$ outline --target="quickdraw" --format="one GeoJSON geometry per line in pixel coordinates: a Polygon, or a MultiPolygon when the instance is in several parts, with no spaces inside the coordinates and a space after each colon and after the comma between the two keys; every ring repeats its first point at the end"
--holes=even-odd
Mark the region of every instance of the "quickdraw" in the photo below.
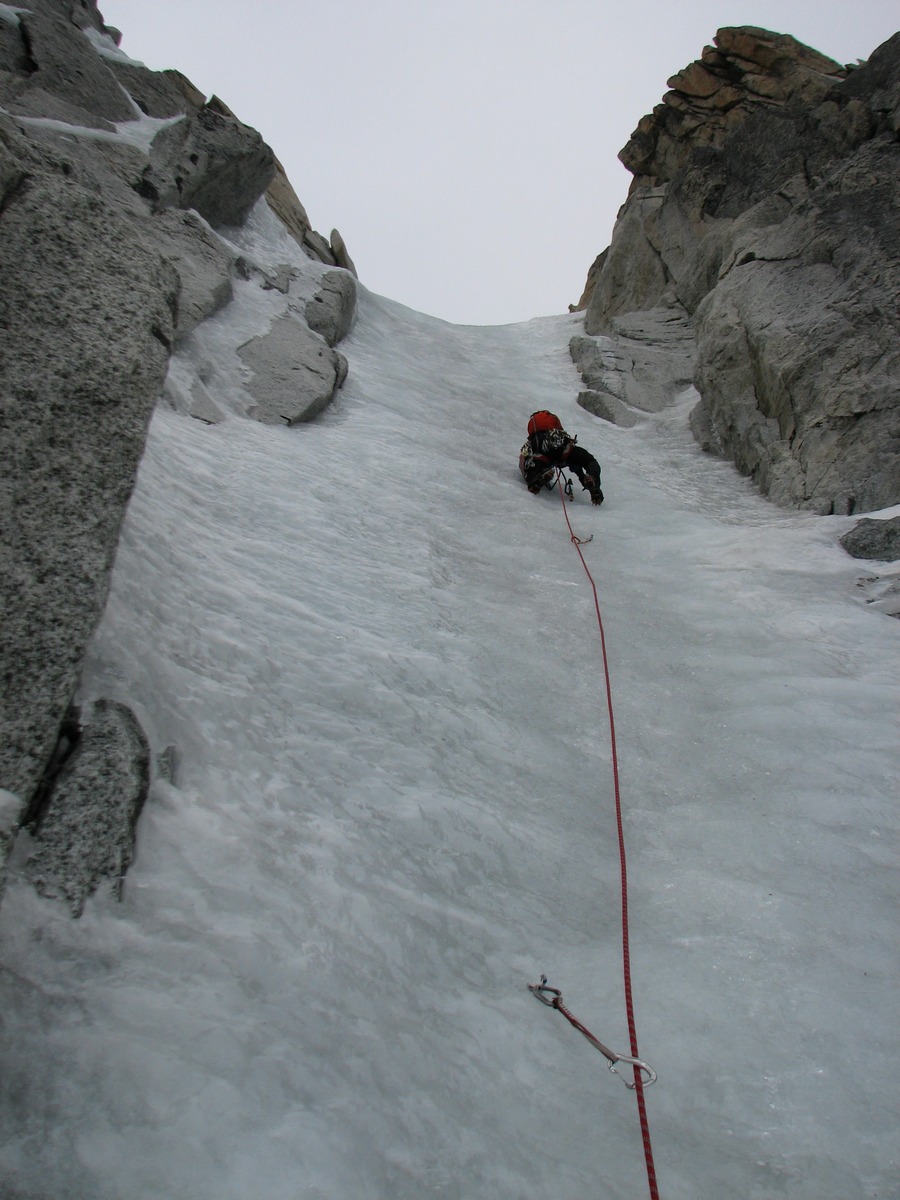
{"type": "Polygon", "coordinates": [[[557,1010],[607,1059],[609,1070],[618,1075],[631,1091],[637,1087],[637,1080],[640,1079],[642,1086],[650,1086],[656,1081],[657,1075],[647,1063],[637,1058],[616,1053],[601,1042],[583,1025],[578,1021],[563,1003],[561,991],[548,985],[546,976],[542,975],[539,984],[529,984],[528,988],[536,998],[544,1004],[557,1010]],[[631,1066],[635,1073],[635,1082],[630,1082],[616,1069],[619,1063],[631,1066]],[[642,1078],[637,1072],[645,1073],[647,1078],[642,1078]]]}

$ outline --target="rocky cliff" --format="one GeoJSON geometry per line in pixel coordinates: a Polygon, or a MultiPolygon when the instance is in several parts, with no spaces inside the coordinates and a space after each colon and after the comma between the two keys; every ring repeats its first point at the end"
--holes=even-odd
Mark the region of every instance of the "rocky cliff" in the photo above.
{"type": "MultiPolygon", "coordinates": [[[[789,37],[754,28],[722,28],[699,59],[671,78],[663,101],[642,120],[619,157],[635,177],[607,249],[592,266],[583,298],[586,335],[619,337],[623,323],[634,326],[636,313],[663,310],[669,321],[688,318],[696,339],[694,382],[701,397],[690,422],[703,447],[729,457],[778,503],[842,514],[882,508],[900,501],[900,318],[897,301],[900,289],[900,33],[855,68],[845,68],[789,37]]],[[[590,356],[582,338],[572,352],[577,361],[590,356]]]]}
{"type": "MultiPolygon", "coordinates": [[[[356,302],[355,271],[340,234],[317,234],[272,150],[217,97],[206,98],[177,71],[154,72],[122,55],[93,0],[30,0],[27,8],[0,5],[0,659],[0,864],[23,820],[34,835],[28,867],[43,893],[63,897],[75,913],[102,878],[120,879],[130,860],[135,824],[155,765],[136,716],[113,697],[99,697],[86,712],[72,707],[86,647],[105,603],[113,558],[153,409],[160,401],[211,424],[232,410],[264,422],[294,424],[310,420],[332,400],[348,369],[337,347],[352,323],[356,302]],[[240,308],[255,313],[227,371],[212,328],[240,308]],[[276,220],[289,251],[283,261],[262,261],[254,252],[254,228],[276,220]]],[[[838,512],[875,508],[897,500],[898,38],[851,72],[788,38],[744,28],[720,31],[716,46],[671,81],[671,90],[622,151],[635,180],[609,249],[593,266],[585,296],[585,333],[571,345],[587,384],[580,402],[606,419],[631,424],[694,382],[702,395],[692,422],[704,445],[730,455],[778,500],[838,512]]]]}
{"type": "Polygon", "coordinates": [[[319,412],[340,386],[347,364],[333,347],[349,326],[356,300],[352,264],[336,231],[328,242],[314,230],[269,146],[214,96],[208,100],[177,72],[153,72],[124,56],[92,0],[30,0],[26,9],[0,5],[0,388],[0,665],[0,861],[24,812],[37,836],[36,871],[46,892],[66,896],[76,912],[99,877],[123,872],[148,770],[144,740],[128,712],[102,702],[91,715],[69,711],[87,642],[102,611],[123,513],[131,493],[151,414],[161,396],[207,421],[222,414],[197,380],[186,394],[166,377],[182,340],[231,302],[238,282],[281,291],[284,301],[275,346],[267,345],[265,371],[251,365],[272,332],[249,340],[248,412],[262,420],[292,423],[319,412]],[[319,297],[291,297],[292,271],[263,271],[216,231],[245,224],[263,197],[305,254],[328,268],[319,297]],[[103,806],[104,785],[116,799],[103,806]]]}

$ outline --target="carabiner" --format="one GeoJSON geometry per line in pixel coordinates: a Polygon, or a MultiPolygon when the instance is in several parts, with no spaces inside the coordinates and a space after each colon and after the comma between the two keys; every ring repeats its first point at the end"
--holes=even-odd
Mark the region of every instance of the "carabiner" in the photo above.
{"type": "Polygon", "coordinates": [[[646,1087],[651,1085],[658,1079],[655,1071],[645,1062],[633,1057],[617,1055],[614,1061],[608,1063],[609,1070],[618,1075],[629,1090],[636,1090],[636,1082],[629,1082],[617,1069],[617,1063],[624,1063],[646,1073],[647,1077],[641,1084],[646,1087]]]}
{"type": "Polygon", "coordinates": [[[532,994],[544,1004],[550,1007],[556,1007],[556,1002],[562,999],[561,991],[548,985],[546,976],[542,975],[540,983],[527,985],[532,994]],[[553,998],[549,999],[545,993],[550,994],[553,998]]]}
{"type": "Polygon", "coordinates": [[[609,1070],[618,1076],[629,1090],[636,1090],[637,1081],[630,1082],[617,1069],[618,1064],[623,1063],[639,1071],[646,1073],[647,1079],[641,1081],[642,1086],[649,1086],[656,1081],[657,1075],[647,1063],[634,1057],[618,1054],[603,1044],[583,1025],[579,1022],[563,1003],[561,991],[548,985],[547,976],[541,975],[539,983],[527,985],[532,994],[545,1005],[559,1011],[577,1031],[581,1033],[607,1060],[609,1070]]]}

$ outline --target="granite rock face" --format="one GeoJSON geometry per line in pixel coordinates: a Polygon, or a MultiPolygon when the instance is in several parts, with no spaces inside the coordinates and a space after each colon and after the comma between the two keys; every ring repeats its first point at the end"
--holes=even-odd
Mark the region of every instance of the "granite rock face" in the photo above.
{"type": "Polygon", "coordinates": [[[0,703],[0,786],[27,799],[53,747],[79,673],[84,647],[101,612],[121,522],[143,448],[147,424],[164,379],[175,330],[180,280],[154,244],[148,226],[108,193],[91,188],[89,180],[23,148],[3,119],[0,134],[22,173],[18,183],[4,190],[0,223],[0,318],[3,390],[0,438],[0,587],[4,616],[0,629],[0,652],[4,681],[0,703]]]}
{"type": "Polygon", "coordinates": [[[256,201],[269,185],[275,173],[275,156],[256,131],[250,130],[211,103],[192,114],[163,127],[151,142],[149,162],[135,188],[157,209],[194,209],[212,226],[237,226],[243,223],[256,201]]]}
{"type": "MultiPolygon", "coordinates": [[[[0,6],[0,605],[0,669],[0,875],[19,820],[45,786],[45,773],[66,742],[67,718],[89,639],[102,611],[122,519],[133,487],[151,414],[162,394],[173,351],[233,298],[235,284],[246,278],[240,261],[215,229],[240,225],[277,177],[275,157],[257,132],[244,125],[214,96],[208,101],[178,72],[153,72],[121,55],[93,0],[31,0],[27,6],[0,6]]],[[[332,395],[347,368],[342,358],[295,315],[300,342],[309,341],[308,359],[329,360],[330,383],[311,372],[305,412],[332,395]]],[[[77,909],[98,869],[87,832],[77,838],[87,882],[60,890],[77,909]]],[[[67,838],[66,805],[81,805],[79,785],[54,801],[60,844],[67,838]]],[[[130,789],[132,767],[116,752],[112,757],[123,789],[130,789]]],[[[201,405],[205,420],[219,411],[211,395],[201,405]]],[[[73,879],[81,868],[70,862],[62,874],[73,879]]],[[[96,854],[109,861],[98,832],[96,854]]],[[[78,828],[100,830],[100,817],[78,828]]],[[[81,756],[94,735],[85,733],[81,756]]]]}
{"type": "Polygon", "coordinates": [[[856,558],[888,562],[900,561],[900,516],[888,519],[863,519],[851,530],[839,540],[848,554],[856,558]]]}
{"type": "Polygon", "coordinates": [[[701,398],[691,423],[705,448],[730,458],[777,502],[835,514],[885,507],[900,499],[898,383],[900,376],[900,327],[896,299],[900,291],[900,34],[877,49],[866,64],[850,71],[789,37],[754,28],[722,29],[698,61],[672,77],[662,103],[642,120],[620,157],[635,177],[608,251],[594,265],[582,303],[587,335],[608,335],[620,314],[679,305],[691,316],[697,336],[695,383],[701,398]]]}
{"type": "Polygon", "coordinates": [[[150,784],[150,749],[146,738],[132,711],[122,704],[100,699],[82,723],[81,714],[71,713],[64,726],[59,759],[53,763],[26,819],[33,833],[33,847],[27,859],[27,872],[43,896],[65,899],[75,917],[82,914],[85,902],[104,878],[118,889],[133,858],[136,826],[150,784]]]}

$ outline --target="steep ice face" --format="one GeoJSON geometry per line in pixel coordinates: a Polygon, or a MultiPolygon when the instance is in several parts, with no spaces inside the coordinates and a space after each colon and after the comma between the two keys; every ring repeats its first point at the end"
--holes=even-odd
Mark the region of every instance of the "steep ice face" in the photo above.
{"type": "MultiPolygon", "coordinates": [[[[121,902],[99,892],[78,922],[23,883],[21,838],[0,920],[6,1045],[0,1090],[0,1176],[11,1193],[123,1200],[482,1197],[631,1198],[647,1190],[635,1102],[585,1040],[525,990],[544,971],[595,1035],[622,1053],[629,1046],[622,992],[620,889],[606,704],[593,600],[555,494],[528,495],[515,461],[530,411],[550,406],[601,462],[606,504],[595,510],[578,490],[568,512],[598,587],[610,657],[629,873],[632,967],[641,1051],[660,1077],[646,1094],[661,1194],[671,1200],[717,1195],[826,1200],[887,1194],[896,1144],[896,985],[892,978],[896,764],[892,758],[897,624],[857,599],[857,566],[835,543],[850,521],[777,511],[726,465],[702,457],[685,426],[689,397],[630,431],[596,421],[574,404],[580,382],[566,350],[579,319],[565,316],[498,328],[453,327],[362,291],[360,318],[344,349],[351,372],[337,403],[311,427],[281,430],[234,416],[211,428],[162,407],[156,414],[82,691],[124,699],[141,716],[157,753],[175,746],[175,779],[156,778],[121,902]]],[[[221,318],[222,381],[232,368],[221,318]]]]}

